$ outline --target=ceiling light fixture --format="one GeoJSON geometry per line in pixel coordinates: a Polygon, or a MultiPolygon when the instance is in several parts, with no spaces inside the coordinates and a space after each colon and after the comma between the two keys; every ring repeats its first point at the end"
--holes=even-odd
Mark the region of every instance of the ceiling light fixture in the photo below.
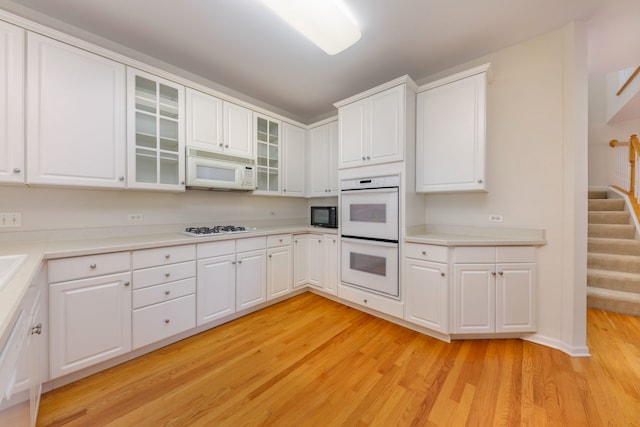
{"type": "Polygon", "coordinates": [[[349,15],[343,3],[339,0],[260,0],[270,9],[328,54],[333,55],[339,53],[357,42],[361,38],[361,33],[349,15]]]}

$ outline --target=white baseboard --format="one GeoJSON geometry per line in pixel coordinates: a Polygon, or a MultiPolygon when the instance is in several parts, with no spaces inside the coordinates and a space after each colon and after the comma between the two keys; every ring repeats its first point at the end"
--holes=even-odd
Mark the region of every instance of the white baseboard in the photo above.
{"type": "Polygon", "coordinates": [[[522,338],[524,340],[556,349],[561,351],[573,357],[592,357],[587,346],[573,346],[569,344],[559,340],[552,338],[537,334],[533,334],[522,338]]]}

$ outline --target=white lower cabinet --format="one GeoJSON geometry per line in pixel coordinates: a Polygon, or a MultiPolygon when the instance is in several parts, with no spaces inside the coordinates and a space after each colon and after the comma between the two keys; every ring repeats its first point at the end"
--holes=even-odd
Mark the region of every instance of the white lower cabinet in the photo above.
{"type": "Polygon", "coordinates": [[[323,254],[323,265],[324,277],[322,286],[325,291],[336,296],[337,292],[337,287],[339,274],[338,263],[339,256],[338,251],[338,239],[337,235],[329,234],[325,234],[323,238],[324,253],[323,254]]]}
{"type": "Polygon", "coordinates": [[[454,252],[455,262],[454,266],[453,307],[453,332],[459,334],[517,332],[534,332],[536,328],[536,305],[535,290],[536,278],[535,247],[504,247],[457,247],[454,252]]]}
{"type": "Polygon", "coordinates": [[[318,234],[303,234],[294,236],[294,287],[299,287],[307,285],[311,285],[318,288],[322,288],[323,284],[324,263],[323,242],[323,236],[318,234]]]}
{"type": "Polygon", "coordinates": [[[148,249],[133,252],[132,260],[133,264],[133,297],[132,332],[133,348],[139,348],[192,328],[196,326],[196,306],[195,297],[196,285],[195,244],[171,247],[148,249]]]}
{"type": "Polygon", "coordinates": [[[236,310],[239,311],[248,308],[266,301],[266,258],[264,249],[241,252],[237,253],[236,286],[236,310]]]}
{"type": "Polygon", "coordinates": [[[293,287],[293,265],[292,234],[268,236],[267,241],[267,298],[271,299],[285,295],[291,292],[293,287]]]}
{"type": "Polygon", "coordinates": [[[293,246],[294,252],[293,256],[294,260],[293,286],[296,288],[306,286],[308,282],[309,239],[309,235],[303,234],[293,236],[293,246]]]}
{"type": "Polygon", "coordinates": [[[132,298],[130,252],[108,254],[55,260],[49,261],[50,362],[50,377],[53,379],[131,351],[131,299],[132,298]]]}
{"type": "Polygon", "coordinates": [[[446,261],[446,247],[436,247],[428,245],[406,244],[406,251],[407,256],[404,261],[405,299],[405,320],[445,334],[449,334],[449,294],[448,265],[446,261]]]}

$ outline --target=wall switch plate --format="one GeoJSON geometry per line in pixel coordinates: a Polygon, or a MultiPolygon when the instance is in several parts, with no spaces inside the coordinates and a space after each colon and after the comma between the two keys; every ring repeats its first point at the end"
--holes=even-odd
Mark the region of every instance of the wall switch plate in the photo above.
{"type": "Polygon", "coordinates": [[[21,227],[22,223],[21,212],[0,212],[0,228],[17,228],[21,227]]]}
{"type": "Polygon", "coordinates": [[[131,222],[142,222],[143,218],[143,215],[141,214],[129,214],[128,216],[128,220],[131,222]]]}
{"type": "Polygon", "coordinates": [[[493,214],[489,215],[489,221],[492,222],[503,222],[503,216],[501,215],[496,214],[493,214]]]}

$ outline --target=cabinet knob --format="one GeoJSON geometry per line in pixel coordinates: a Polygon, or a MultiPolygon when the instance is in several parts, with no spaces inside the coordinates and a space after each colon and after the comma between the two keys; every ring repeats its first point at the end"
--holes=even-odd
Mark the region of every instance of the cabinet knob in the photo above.
{"type": "Polygon", "coordinates": [[[479,178],[477,179],[477,183],[479,183],[479,184],[483,182],[483,179],[479,178]]]}
{"type": "Polygon", "coordinates": [[[230,262],[234,265],[236,264],[236,261],[234,261],[230,262]]]}
{"type": "Polygon", "coordinates": [[[91,265],[90,263],[90,268],[93,269],[94,269],[98,266],[94,263],[92,263],[91,265]]]}
{"type": "Polygon", "coordinates": [[[228,148],[229,146],[229,144],[227,144],[223,147],[228,148]]]}
{"type": "Polygon", "coordinates": [[[166,278],[170,277],[171,273],[167,272],[166,274],[165,272],[165,277],[168,277],[166,278]]]}
{"type": "Polygon", "coordinates": [[[170,291],[168,290],[166,290],[165,293],[165,295],[170,295],[170,291]]]}
{"type": "Polygon", "coordinates": [[[223,147],[225,145],[223,143],[219,143],[219,147],[223,147]]]}
{"type": "Polygon", "coordinates": [[[118,181],[124,181],[125,179],[125,177],[124,176],[120,176],[118,179],[120,180],[118,181]]]}
{"type": "Polygon", "coordinates": [[[445,277],[445,273],[444,272],[440,272],[441,277],[445,277]]]}
{"type": "Polygon", "coordinates": [[[242,260],[238,260],[238,263],[241,264],[242,264],[242,260]]]}
{"type": "Polygon", "coordinates": [[[21,173],[21,169],[19,168],[14,168],[13,171],[13,173],[17,173],[15,174],[21,173]]]}
{"type": "Polygon", "coordinates": [[[170,254],[166,254],[165,257],[165,259],[170,259],[171,255],[170,254]]]}
{"type": "Polygon", "coordinates": [[[279,242],[282,243],[283,241],[282,237],[280,240],[279,238],[279,242]]]}
{"type": "Polygon", "coordinates": [[[492,272],[492,274],[491,272],[492,276],[496,276],[496,272],[492,272]]]}
{"type": "Polygon", "coordinates": [[[320,239],[318,239],[318,243],[322,243],[322,240],[320,239]]]}
{"type": "Polygon", "coordinates": [[[126,287],[129,287],[130,285],[130,281],[129,283],[128,281],[124,283],[125,288],[126,287]]]}
{"type": "Polygon", "coordinates": [[[499,275],[503,276],[505,274],[503,273],[505,272],[501,271],[500,270],[499,275]]]}
{"type": "Polygon", "coordinates": [[[362,159],[364,162],[366,159],[366,157],[363,156],[362,159]]]}
{"type": "Polygon", "coordinates": [[[366,159],[369,160],[370,160],[370,156],[366,156],[366,159]]]}
{"type": "Polygon", "coordinates": [[[284,189],[283,188],[283,192],[286,192],[288,190],[284,189]]]}
{"type": "Polygon", "coordinates": [[[36,326],[32,327],[31,332],[32,336],[34,334],[40,335],[42,332],[42,323],[38,323],[36,326]]]}
{"type": "Polygon", "coordinates": [[[166,319],[164,320],[165,324],[169,324],[170,323],[170,319],[166,319]]]}
{"type": "Polygon", "coordinates": [[[426,256],[426,251],[423,251],[421,252],[423,256],[426,256]]]}
{"type": "Polygon", "coordinates": [[[272,258],[272,254],[269,254],[268,257],[271,258],[272,258]]]}
{"type": "Polygon", "coordinates": [[[185,181],[181,181],[181,185],[185,185],[185,181]]]}
{"type": "Polygon", "coordinates": [[[366,304],[369,302],[367,301],[369,300],[365,299],[362,301],[366,304]]]}

